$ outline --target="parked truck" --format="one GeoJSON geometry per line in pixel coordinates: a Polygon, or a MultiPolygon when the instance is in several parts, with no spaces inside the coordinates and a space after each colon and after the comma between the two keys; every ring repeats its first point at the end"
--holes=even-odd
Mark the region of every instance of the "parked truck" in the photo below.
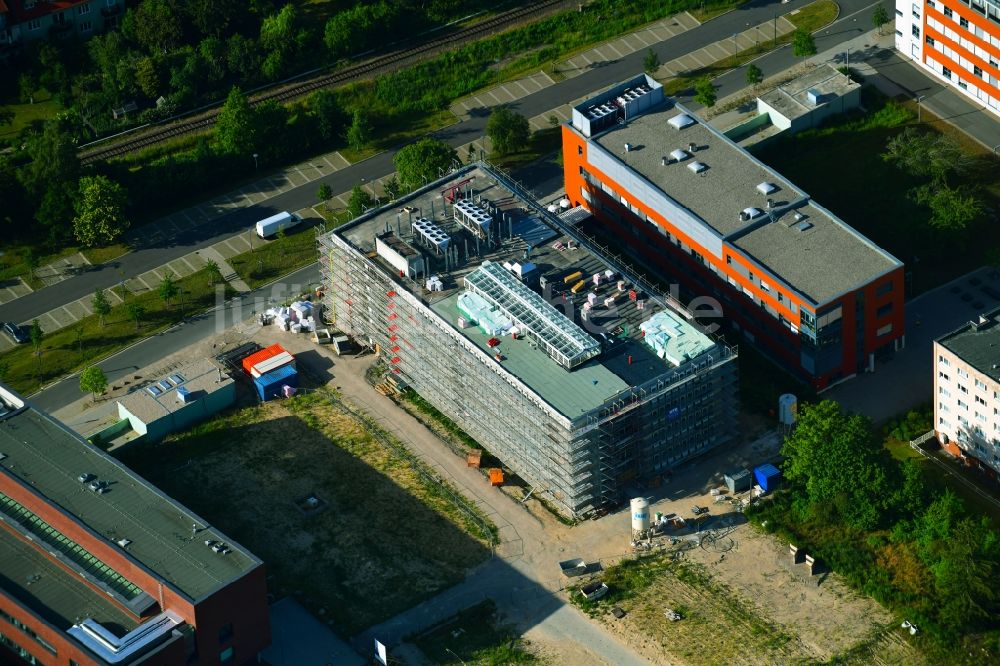
{"type": "Polygon", "coordinates": [[[262,238],[266,238],[274,235],[281,231],[286,230],[297,225],[302,222],[302,218],[295,214],[285,211],[256,222],[256,234],[262,238]]]}

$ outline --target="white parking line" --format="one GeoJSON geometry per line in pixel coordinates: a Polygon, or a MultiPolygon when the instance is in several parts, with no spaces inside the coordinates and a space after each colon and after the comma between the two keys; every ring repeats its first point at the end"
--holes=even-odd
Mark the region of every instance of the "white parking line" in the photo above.
{"type": "Polygon", "coordinates": [[[186,255],[180,258],[190,269],[191,267],[192,272],[196,272],[200,269],[199,268],[193,265],[186,255]]]}
{"type": "Polygon", "coordinates": [[[624,55],[617,50],[612,43],[607,43],[609,44],[604,45],[613,52],[620,58],[624,57],[624,55]]]}
{"type": "Polygon", "coordinates": [[[72,321],[77,321],[81,318],[78,317],[68,309],[68,307],[64,305],[60,309],[65,312],[72,321]]]}
{"type": "MultiPolygon", "coordinates": [[[[57,319],[50,313],[46,312],[38,318],[41,325],[43,318],[48,317],[54,324],[50,326],[42,326],[44,332],[48,332],[52,331],[57,330],[63,327],[62,323],[57,319]]],[[[26,323],[30,326],[30,321],[26,323]]]]}
{"type": "Polygon", "coordinates": [[[330,161],[328,157],[324,155],[323,157],[323,161],[333,170],[338,170],[338,167],[330,161]]]}

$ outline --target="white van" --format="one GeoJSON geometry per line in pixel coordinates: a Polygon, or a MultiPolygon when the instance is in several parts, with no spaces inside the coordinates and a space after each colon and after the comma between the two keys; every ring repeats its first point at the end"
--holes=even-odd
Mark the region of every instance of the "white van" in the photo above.
{"type": "Polygon", "coordinates": [[[262,238],[264,238],[275,235],[279,231],[286,230],[302,222],[302,218],[295,214],[286,211],[274,215],[259,221],[256,224],[256,234],[262,238]]]}

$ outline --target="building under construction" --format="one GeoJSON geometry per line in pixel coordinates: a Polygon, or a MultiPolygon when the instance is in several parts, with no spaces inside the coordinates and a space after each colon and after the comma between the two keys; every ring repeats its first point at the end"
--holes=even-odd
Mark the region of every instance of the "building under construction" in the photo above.
{"type": "Polygon", "coordinates": [[[502,173],[483,163],[464,168],[388,206],[372,211],[320,238],[328,314],[342,330],[374,348],[393,372],[567,515],[580,516],[600,507],[620,505],[637,482],[657,478],[683,461],[729,441],[734,436],[737,405],[736,351],[704,333],[688,312],[576,231],[583,209],[556,212],[542,206],[502,173]]]}

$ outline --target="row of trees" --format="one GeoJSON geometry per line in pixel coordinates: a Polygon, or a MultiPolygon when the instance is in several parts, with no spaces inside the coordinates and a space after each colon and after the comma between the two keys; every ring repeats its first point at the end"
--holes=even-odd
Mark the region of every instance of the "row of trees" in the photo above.
{"type": "Polygon", "coordinates": [[[797,425],[782,447],[784,473],[789,485],[787,492],[756,508],[756,520],[767,520],[770,526],[788,531],[869,594],[897,609],[939,638],[952,638],[974,632],[994,632],[999,628],[1000,594],[994,587],[995,577],[1000,571],[1000,534],[986,517],[973,515],[952,492],[932,489],[916,460],[901,464],[892,458],[874,434],[870,421],[859,415],[845,412],[833,400],[800,407],[797,425]]]}

